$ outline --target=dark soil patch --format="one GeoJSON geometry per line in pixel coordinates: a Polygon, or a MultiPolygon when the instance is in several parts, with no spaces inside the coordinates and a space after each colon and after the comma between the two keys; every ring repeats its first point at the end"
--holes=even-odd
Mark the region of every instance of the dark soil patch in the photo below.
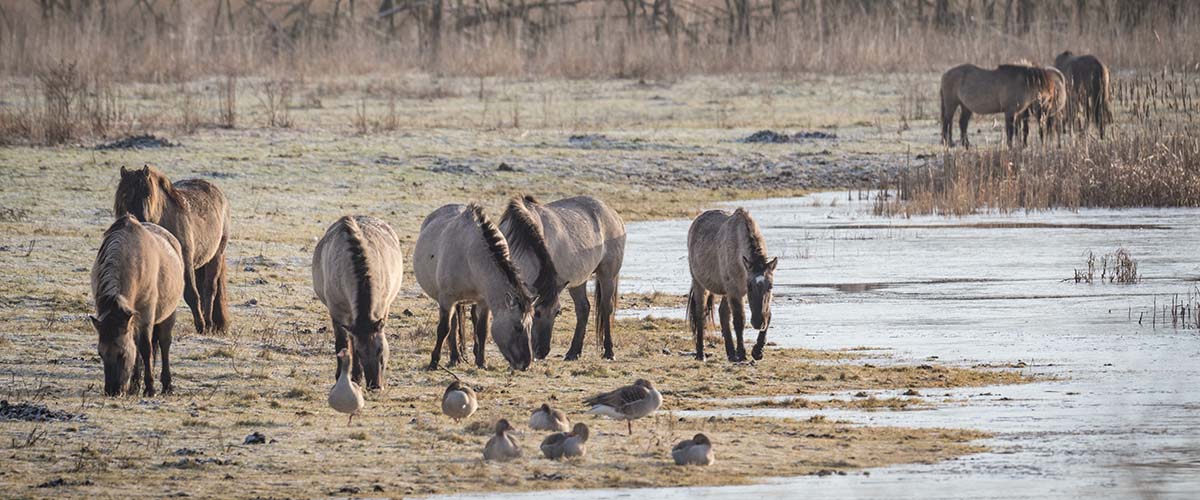
{"type": "Polygon", "coordinates": [[[0,420],[17,421],[52,422],[81,421],[86,420],[86,414],[75,414],[60,410],[52,410],[43,405],[30,403],[24,403],[10,404],[6,399],[0,402],[0,420]]]}
{"type": "Polygon", "coordinates": [[[738,141],[746,143],[772,143],[776,144],[789,143],[796,143],[804,140],[817,139],[837,139],[836,134],[817,131],[804,131],[795,133],[790,135],[770,130],[760,130],[738,141]]]}
{"type": "Polygon", "coordinates": [[[157,137],[149,134],[126,137],[113,142],[97,145],[95,150],[134,149],[149,149],[167,147],[175,147],[179,145],[171,142],[166,139],[157,137]]]}

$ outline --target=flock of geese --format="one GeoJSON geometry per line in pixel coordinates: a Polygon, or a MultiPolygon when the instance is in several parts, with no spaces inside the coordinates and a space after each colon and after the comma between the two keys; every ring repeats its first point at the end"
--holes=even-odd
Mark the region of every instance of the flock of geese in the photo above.
{"type": "MultiPolygon", "coordinates": [[[[528,425],[531,430],[554,432],[543,439],[539,448],[545,459],[556,460],[580,458],[586,456],[590,430],[586,423],[578,422],[572,426],[568,416],[562,411],[544,403],[531,413],[528,425]]],[[[649,380],[639,379],[630,385],[584,399],[584,404],[590,407],[589,413],[627,422],[628,433],[632,436],[632,421],[653,414],[662,404],[662,395],[649,380]]],[[[343,348],[337,353],[340,375],[328,394],[328,402],[331,408],[348,416],[348,424],[352,423],[354,417],[365,405],[362,388],[350,379],[349,369],[340,369],[350,365],[351,352],[343,348]]],[[[475,391],[455,375],[455,380],[448,385],[443,394],[441,404],[442,413],[458,423],[472,416],[478,408],[478,397],[475,391]]],[[[507,461],[519,458],[524,454],[515,436],[516,430],[507,419],[501,418],[494,424],[494,434],[483,447],[483,459],[490,461],[507,461]]],[[[711,441],[703,433],[697,433],[692,439],[682,441],[673,447],[672,456],[676,465],[711,465],[714,461],[711,441]]]]}

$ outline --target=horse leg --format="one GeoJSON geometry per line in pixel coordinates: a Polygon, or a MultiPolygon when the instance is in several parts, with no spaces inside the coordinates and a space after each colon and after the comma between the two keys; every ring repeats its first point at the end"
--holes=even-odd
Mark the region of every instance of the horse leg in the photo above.
{"type": "Polygon", "coordinates": [[[705,308],[705,320],[707,325],[717,326],[713,319],[714,308],[715,294],[709,294],[706,301],[705,308]]]}
{"type": "Polygon", "coordinates": [[[141,360],[144,372],[142,377],[144,385],[143,394],[146,397],[153,397],[155,394],[153,379],[153,358],[152,331],[153,327],[150,325],[139,325],[136,340],[137,352],[141,360]]]}
{"type": "Polygon", "coordinates": [[[219,333],[227,332],[229,319],[227,288],[227,265],[225,261],[225,253],[228,239],[228,235],[223,235],[218,249],[213,258],[207,265],[211,273],[210,280],[210,291],[209,310],[207,319],[210,330],[219,333]]]}
{"type": "Polygon", "coordinates": [[[442,346],[449,331],[449,321],[450,311],[445,307],[439,305],[439,318],[437,328],[437,334],[434,348],[431,355],[431,360],[428,366],[428,370],[436,370],[439,365],[442,346]]]}
{"type": "Polygon", "coordinates": [[[743,335],[745,324],[745,306],[742,298],[730,296],[728,297],[732,314],[734,332],[736,336],[737,346],[737,361],[745,361],[746,355],[743,340],[743,335]]]}
{"type": "Polygon", "coordinates": [[[1030,117],[1032,113],[1027,111],[1021,114],[1019,126],[1022,132],[1022,146],[1028,146],[1028,138],[1030,130],[1030,117]]]}
{"type": "Polygon", "coordinates": [[[483,304],[478,304],[472,306],[475,338],[474,351],[476,366],[480,368],[485,368],[485,350],[489,327],[488,323],[489,319],[489,309],[483,304]]]}
{"type": "Polygon", "coordinates": [[[193,269],[190,251],[186,250],[183,252],[184,276],[184,298],[192,312],[196,332],[202,334],[206,332],[205,321],[200,305],[200,295],[197,286],[197,279],[195,267],[193,269]]]}
{"type": "MultiPolygon", "coordinates": [[[[331,318],[335,335],[335,354],[348,347],[348,342],[349,342],[343,329],[339,327],[336,319],[331,318]]],[[[337,362],[335,373],[335,381],[340,378],[341,374],[342,366],[340,362],[337,362]]]]}
{"type": "Polygon", "coordinates": [[[165,320],[154,327],[154,341],[157,345],[161,358],[161,371],[160,380],[163,395],[169,395],[173,393],[172,377],[170,371],[170,360],[169,352],[172,341],[172,331],[175,320],[175,314],[172,312],[165,320]]]}
{"type": "Polygon", "coordinates": [[[964,106],[961,109],[959,122],[960,126],[961,143],[965,149],[969,149],[970,145],[968,137],[968,132],[969,122],[972,115],[972,112],[964,106]]]}
{"type": "Polygon", "coordinates": [[[688,304],[692,330],[695,335],[695,358],[700,361],[705,361],[704,346],[704,332],[708,319],[705,315],[705,305],[708,299],[708,291],[703,288],[699,283],[693,280],[688,300],[688,304]]]}
{"type": "Polygon", "coordinates": [[[728,296],[723,296],[719,306],[719,317],[721,329],[728,361],[737,362],[737,353],[733,343],[731,326],[730,321],[730,309],[728,296]]]}
{"type": "Polygon", "coordinates": [[[446,367],[454,367],[460,362],[460,347],[459,342],[461,339],[460,331],[462,327],[462,318],[460,314],[460,306],[456,305],[451,308],[449,323],[449,331],[447,341],[447,347],[449,351],[449,360],[446,367]]]}
{"type": "Polygon", "coordinates": [[[1005,114],[1005,134],[1007,146],[1011,149],[1013,145],[1013,138],[1015,134],[1015,124],[1016,118],[1014,113],[1006,111],[1005,114]]]}
{"type": "Polygon", "coordinates": [[[612,332],[612,321],[615,311],[619,281],[619,276],[615,272],[611,273],[601,273],[597,275],[597,329],[597,335],[602,335],[603,343],[603,359],[611,360],[615,358],[613,347],[612,332]],[[603,275],[608,275],[606,279],[603,275]]]}
{"type": "Polygon", "coordinates": [[[466,360],[467,344],[466,346],[467,339],[466,334],[468,321],[473,326],[472,315],[469,313],[467,304],[463,303],[458,305],[457,309],[457,314],[459,318],[459,328],[456,332],[459,340],[458,342],[459,358],[466,360]]]}
{"type": "Polygon", "coordinates": [[[574,288],[568,289],[574,305],[576,317],[576,324],[570,347],[564,358],[566,360],[576,360],[580,356],[589,318],[591,307],[587,295],[586,282],[574,288]]]}

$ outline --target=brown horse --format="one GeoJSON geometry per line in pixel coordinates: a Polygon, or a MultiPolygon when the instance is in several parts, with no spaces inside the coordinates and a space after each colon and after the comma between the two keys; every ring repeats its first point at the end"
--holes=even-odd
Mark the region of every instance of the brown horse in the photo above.
{"type": "Polygon", "coordinates": [[[176,309],[183,292],[183,263],[180,246],[176,238],[163,228],[152,223],[140,223],[130,215],[120,217],[106,230],[91,273],[91,285],[97,313],[89,317],[99,336],[98,350],[104,366],[105,395],[114,396],[137,391],[139,373],[144,369],[144,395],[150,397],[155,394],[152,371],[155,351],[161,353],[161,382],[164,395],[172,392],[169,353],[176,309]]]}
{"type": "Polygon", "coordinates": [[[1067,117],[1066,112],[1069,96],[1069,92],[1064,76],[1057,68],[1047,67],[1045,69],[1050,75],[1054,83],[1054,90],[1033,103],[1027,110],[1018,117],[1016,121],[1018,129],[1022,136],[1022,144],[1028,144],[1029,122],[1030,115],[1037,121],[1039,128],[1039,139],[1044,145],[1047,132],[1055,135],[1060,146],[1062,142],[1062,135],[1067,117]]]}
{"type": "Polygon", "coordinates": [[[722,295],[719,314],[727,357],[730,361],[742,361],[746,360],[743,336],[745,323],[744,298],[748,296],[751,310],[751,326],[760,331],[752,353],[753,359],[761,360],[771,316],[770,305],[777,258],[768,259],[764,239],[756,223],[746,210],[738,208],[731,214],[718,210],[705,211],[694,220],[688,232],[688,259],[692,280],[688,301],[688,314],[696,341],[695,359],[704,360],[704,330],[707,323],[706,305],[712,295],[722,295]],[[731,312],[737,343],[735,349],[730,329],[731,312]]]}
{"type": "Polygon", "coordinates": [[[192,310],[195,328],[198,333],[221,333],[228,329],[225,252],[229,236],[230,207],[220,189],[206,181],[198,179],[185,179],[172,184],[165,175],[148,165],[139,170],[121,169],[121,179],[116,192],[113,215],[119,217],[127,213],[141,221],[159,224],[177,238],[182,250],[183,261],[184,299],[192,310]]]}
{"type": "Polygon", "coordinates": [[[1021,65],[1002,65],[994,70],[985,70],[969,63],[951,68],[942,76],[940,93],[941,101],[941,122],[943,143],[953,147],[952,126],[955,113],[961,107],[960,124],[963,147],[970,147],[967,131],[972,114],[986,114],[1003,113],[1005,117],[1007,144],[1011,147],[1014,134],[1016,117],[1024,112],[1037,101],[1050,99],[1053,91],[1053,79],[1045,69],[1021,65]]]}
{"type": "Polygon", "coordinates": [[[1075,56],[1071,51],[1065,51],[1056,57],[1055,66],[1063,73],[1070,88],[1071,97],[1067,105],[1068,120],[1074,123],[1077,113],[1083,112],[1083,119],[1080,130],[1090,124],[1097,126],[1102,140],[1105,135],[1105,124],[1111,120],[1112,115],[1109,105],[1109,70],[1097,57],[1091,55],[1075,56]]]}
{"type": "MultiPolygon", "coordinates": [[[[312,264],[313,287],[317,296],[329,311],[335,332],[335,353],[350,346],[353,352],[351,370],[353,381],[362,384],[364,373],[367,389],[380,389],[386,384],[385,375],[390,350],[383,329],[391,305],[401,288],[403,271],[403,254],[398,236],[386,222],[369,216],[344,216],[331,225],[315,247],[312,264]]],[[[340,377],[341,363],[334,379],[340,377]]]]}

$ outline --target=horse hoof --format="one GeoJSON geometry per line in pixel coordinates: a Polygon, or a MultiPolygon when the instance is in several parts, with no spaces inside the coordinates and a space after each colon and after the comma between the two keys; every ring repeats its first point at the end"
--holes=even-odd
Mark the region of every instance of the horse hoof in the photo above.
{"type": "Polygon", "coordinates": [[[756,349],[752,352],[752,356],[754,360],[762,360],[763,356],[763,351],[760,349],[756,349]]]}
{"type": "Polygon", "coordinates": [[[579,356],[579,354],[575,353],[569,353],[565,355],[563,359],[566,361],[574,361],[578,360],[579,356]]]}
{"type": "Polygon", "coordinates": [[[147,398],[151,398],[155,396],[155,390],[153,389],[147,389],[143,392],[143,396],[147,398]]]}
{"type": "Polygon", "coordinates": [[[613,352],[608,352],[603,355],[603,359],[611,361],[615,359],[615,356],[613,352]]]}
{"type": "Polygon", "coordinates": [[[695,356],[695,360],[702,362],[706,362],[706,355],[702,353],[697,353],[695,356]]]}
{"type": "Polygon", "coordinates": [[[429,364],[426,369],[430,371],[432,371],[437,370],[439,366],[438,362],[435,361],[430,363],[429,364]]]}

